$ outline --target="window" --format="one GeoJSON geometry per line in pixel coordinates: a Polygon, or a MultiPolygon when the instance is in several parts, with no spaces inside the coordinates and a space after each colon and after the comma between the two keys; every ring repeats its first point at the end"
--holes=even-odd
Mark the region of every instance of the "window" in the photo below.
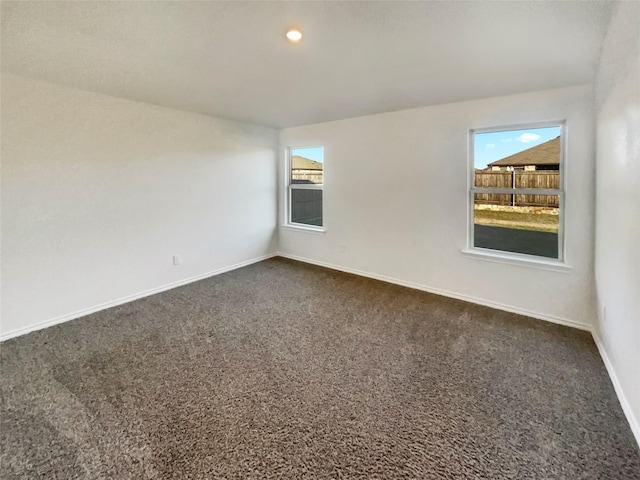
{"type": "Polygon", "coordinates": [[[323,226],[323,192],[324,170],[324,152],[323,147],[311,147],[309,148],[290,148],[288,157],[288,191],[287,216],[289,225],[306,227],[320,230],[323,226]]]}
{"type": "Polygon", "coordinates": [[[488,254],[498,252],[516,258],[563,260],[564,150],[564,123],[525,125],[509,128],[492,128],[471,130],[470,137],[471,166],[469,199],[470,249],[488,254]]]}

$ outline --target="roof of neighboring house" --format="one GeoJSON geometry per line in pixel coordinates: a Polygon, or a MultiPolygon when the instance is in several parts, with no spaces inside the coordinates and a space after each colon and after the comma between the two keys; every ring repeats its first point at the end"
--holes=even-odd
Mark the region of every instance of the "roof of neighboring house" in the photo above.
{"type": "Polygon", "coordinates": [[[323,163],[319,162],[300,156],[294,155],[292,158],[292,169],[318,170],[323,170],[323,163]]]}
{"type": "Polygon", "coordinates": [[[488,167],[497,166],[515,166],[538,165],[559,165],[560,161],[560,136],[536,146],[496,161],[488,164],[488,167]]]}

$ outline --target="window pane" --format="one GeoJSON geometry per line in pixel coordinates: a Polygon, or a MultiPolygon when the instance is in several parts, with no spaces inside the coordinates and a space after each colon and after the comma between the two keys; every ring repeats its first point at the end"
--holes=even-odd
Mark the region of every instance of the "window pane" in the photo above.
{"type": "Polygon", "coordinates": [[[323,184],[323,147],[315,147],[311,148],[291,149],[291,184],[323,184]]]}
{"type": "Polygon", "coordinates": [[[474,158],[475,176],[474,183],[475,187],[495,188],[560,189],[561,137],[561,126],[554,127],[536,128],[479,133],[474,133],[474,158]]]}
{"type": "Polygon", "coordinates": [[[317,226],[323,226],[322,199],[322,190],[310,189],[299,189],[291,188],[291,222],[296,223],[317,226]]]}
{"type": "Polygon", "coordinates": [[[511,188],[534,189],[559,189],[560,185],[560,174],[559,170],[543,170],[527,171],[521,170],[499,171],[492,171],[489,169],[495,167],[487,167],[488,169],[482,170],[476,169],[474,175],[474,186],[482,188],[511,188]]]}
{"type": "Polygon", "coordinates": [[[558,259],[559,195],[544,196],[540,195],[508,195],[474,194],[474,247],[505,251],[539,256],[558,259]]]}

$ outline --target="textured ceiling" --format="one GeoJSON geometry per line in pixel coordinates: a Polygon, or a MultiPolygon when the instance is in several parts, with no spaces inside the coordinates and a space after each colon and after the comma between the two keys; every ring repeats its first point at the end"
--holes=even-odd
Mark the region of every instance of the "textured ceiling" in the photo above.
{"type": "Polygon", "coordinates": [[[408,108],[593,82],[612,6],[610,2],[563,1],[459,2],[199,2],[2,2],[2,70],[87,90],[220,117],[276,127],[287,127],[408,108]],[[299,24],[305,35],[301,44],[290,45],[283,39],[286,27],[299,24]]]}

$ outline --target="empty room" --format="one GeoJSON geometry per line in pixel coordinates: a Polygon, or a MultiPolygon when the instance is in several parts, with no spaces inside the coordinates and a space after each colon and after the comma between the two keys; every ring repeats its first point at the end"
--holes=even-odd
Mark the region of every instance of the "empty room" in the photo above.
{"type": "Polygon", "coordinates": [[[0,375],[0,479],[640,479],[640,1],[523,1],[2,1],[0,59],[1,262],[0,375]]]}

